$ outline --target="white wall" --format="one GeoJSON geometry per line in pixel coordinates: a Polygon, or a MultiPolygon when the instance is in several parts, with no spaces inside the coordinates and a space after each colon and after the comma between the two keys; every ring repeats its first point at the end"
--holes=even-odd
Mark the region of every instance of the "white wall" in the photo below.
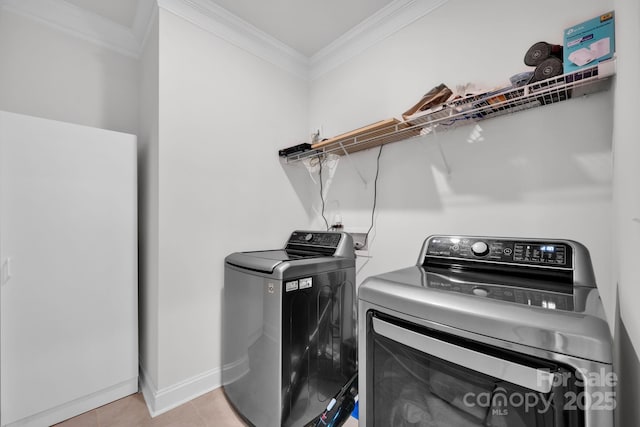
{"type": "Polygon", "coordinates": [[[138,150],[139,224],[139,288],[140,366],[144,372],[142,378],[155,390],[158,378],[158,307],[159,303],[158,264],[159,243],[158,228],[158,197],[159,193],[158,166],[159,68],[158,21],[156,13],[153,18],[150,31],[140,55],[139,78],[139,97],[140,101],[138,150]]]}
{"type": "Polygon", "coordinates": [[[638,191],[638,182],[640,182],[640,168],[638,164],[640,157],[640,147],[638,143],[638,111],[640,111],[640,84],[637,77],[640,66],[640,6],[635,2],[627,2],[619,1],[616,6],[619,10],[616,14],[619,59],[615,106],[614,160],[615,164],[615,220],[614,224],[616,257],[616,274],[614,278],[618,283],[621,303],[620,314],[628,329],[636,349],[640,350],[640,312],[634,303],[640,299],[640,265],[637,261],[637,248],[640,243],[640,197],[638,191]]]}
{"type": "Polygon", "coordinates": [[[21,16],[0,7],[0,57],[2,61],[0,68],[0,109],[25,114],[129,133],[137,133],[138,98],[137,93],[137,60],[114,52],[105,48],[62,32],[32,19],[21,16]]]}
{"type": "Polygon", "coordinates": [[[159,130],[158,177],[159,181],[158,274],[158,376],[150,406],[156,413],[202,392],[203,387],[213,388],[220,385],[221,341],[221,300],[223,284],[223,258],[233,251],[281,247],[292,230],[307,227],[309,219],[289,183],[284,170],[275,158],[277,149],[297,143],[306,138],[308,94],[306,82],[228,43],[161,8],[159,12],[159,130]]]}
{"type": "MultiPolygon", "coordinates": [[[[376,221],[368,259],[361,259],[358,279],[414,263],[422,242],[428,235],[437,233],[570,238],[584,243],[590,249],[608,317],[613,318],[616,288],[611,282],[611,172],[612,90],[590,96],[478,123],[484,140],[468,143],[473,126],[385,146],[382,152],[376,221]],[[449,177],[436,143],[441,145],[451,169],[449,177]]],[[[494,0],[479,2],[453,0],[339,67],[311,83],[310,127],[322,126],[325,138],[389,117],[398,117],[431,88],[442,82],[452,88],[470,81],[490,89],[507,81],[510,75],[533,68],[523,65],[524,54],[533,43],[543,40],[561,44],[564,28],[614,8],[611,2],[574,0],[559,7],[551,0],[539,2],[524,13],[507,0],[494,0]]],[[[342,159],[328,187],[327,209],[329,221],[339,208],[346,228],[368,229],[370,220],[377,149],[353,155],[352,160],[368,182],[364,185],[347,160],[342,159]]],[[[292,182],[300,195],[312,194],[313,209],[319,209],[318,187],[308,180],[304,183],[292,182]]],[[[320,228],[323,222],[316,214],[314,223],[320,228]]]]}
{"type": "Polygon", "coordinates": [[[619,316],[616,333],[616,349],[618,353],[617,372],[619,377],[618,400],[619,404],[618,425],[637,425],[640,418],[640,408],[638,404],[638,394],[640,390],[640,312],[637,307],[637,303],[640,299],[640,266],[638,262],[637,249],[640,244],[640,194],[637,189],[640,178],[640,147],[638,143],[638,111],[640,111],[640,84],[637,77],[640,70],[640,5],[634,1],[616,0],[616,37],[618,60],[614,109],[614,181],[613,264],[613,283],[617,283],[619,299],[619,316]]]}

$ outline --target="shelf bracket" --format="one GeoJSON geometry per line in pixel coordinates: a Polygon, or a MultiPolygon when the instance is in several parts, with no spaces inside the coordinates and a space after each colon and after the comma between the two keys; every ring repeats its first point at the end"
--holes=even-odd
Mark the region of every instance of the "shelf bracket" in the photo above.
{"type": "Polygon", "coordinates": [[[450,177],[451,175],[451,169],[441,144],[439,140],[438,135],[436,128],[438,126],[434,126],[433,129],[433,133],[434,139],[438,148],[439,153],[443,162],[443,164],[445,168],[447,176],[450,177]]]}
{"type": "Polygon", "coordinates": [[[357,174],[360,178],[365,186],[369,183],[367,181],[364,177],[360,171],[357,166],[353,161],[350,155],[345,148],[342,142],[338,142],[341,148],[353,169],[355,170],[357,174]]]}
{"type": "Polygon", "coordinates": [[[447,160],[443,149],[439,141],[437,141],[437,146],[443,162],[446,172],[449,177],[451,176],[451,169],[449,164],[447,160]]]}

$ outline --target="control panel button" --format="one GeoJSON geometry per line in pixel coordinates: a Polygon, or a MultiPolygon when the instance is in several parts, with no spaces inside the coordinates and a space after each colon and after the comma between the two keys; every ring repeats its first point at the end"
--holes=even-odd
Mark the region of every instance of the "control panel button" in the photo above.
{"type": "Polygon", "coordinates": [[[313,234],[309,233],[304,236],[304,240],[308,242],[312,240],[313,238],[313,234]]]}
{"type": "Polygon", "coordinates": [[[474,255],[479,256],[483,256],[489,253],[489,247],[485,242],[479,241],[472,244],[471,249],[474,255]]]}
{"type": "Polygon", "coordinates": [[[487,297],[489,293],[486,289],[478,287],[477,287],[472,290],[472,291],[474,295],[482,297],[487,297]]]}

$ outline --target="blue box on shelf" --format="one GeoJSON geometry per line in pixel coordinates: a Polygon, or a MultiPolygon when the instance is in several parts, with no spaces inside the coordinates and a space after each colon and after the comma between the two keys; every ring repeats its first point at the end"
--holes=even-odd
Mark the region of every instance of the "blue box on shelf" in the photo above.
{"type": "Polygon", "coordinates": [[[613,10],[599,16],[569,28],[564,31],[564,36],[563,61],[565,74],[572,73],[581,69],[595,66],[599,62],[612,58],[615,51],[615,16],[613,10]]]}

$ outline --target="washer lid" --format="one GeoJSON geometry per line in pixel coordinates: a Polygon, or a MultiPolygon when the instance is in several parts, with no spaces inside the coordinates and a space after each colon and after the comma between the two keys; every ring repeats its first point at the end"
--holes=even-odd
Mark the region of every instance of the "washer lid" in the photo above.
{"type": "Polygon", "coordinates": [[[230,264],[249,269],[267,273],[272,273],[277,266],[283,262],[323,257],[323,255],[315,253],[309,253],[305,254],[298,252],[288,251],[284,250],[271,250],[247,252],[242,252],[234,253],[228,256],[225,261],[230,264]]]}
{"type": "MultiPolygon", "coordinates": [[[[355,253],[352,236],[344,232],[314,231],[303,231],[297,230],[292,233],[288,240],[284,249],[241,252],[232,253],[225,258],[225,262],[238,267],[269,274],[273,273],[279,265],[287,262],[325,258],[322,263],[329,267],[345,265],[344,259],[352,260],[351,264],[355,263],[355,253]]],[[[286,269],[289,263],[281,268],[286,269]]],[[[300,268],[302,263],[296,263],[300,268]]]]}

